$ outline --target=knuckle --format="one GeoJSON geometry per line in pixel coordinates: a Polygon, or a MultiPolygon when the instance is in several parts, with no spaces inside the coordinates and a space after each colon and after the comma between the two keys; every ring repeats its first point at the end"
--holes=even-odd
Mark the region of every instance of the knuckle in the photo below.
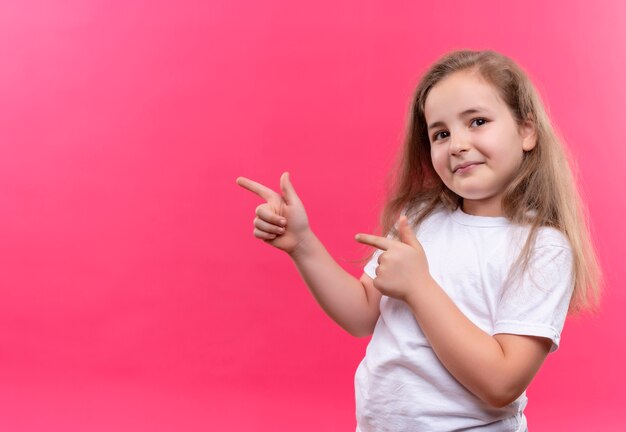
{"type": "Polygon", "coordinates": [[[255,228],[254,230],[254,234],[257,238],[266,240],[275,238],[276,236],[270,233],[268,233],[259,229],[255,228]]]}
{"type": "Polygon", "coordinates": [[[267,205],[268,204],[264,203],[256,207],[256,208],[255,212],[257,216],[261,216],[262,214],[266,212],[267,205]]]}
{"type": "Polygon", "coordinates": [[[261,229],[263,223],[261,219],[257,218],[255,218],[254,221],[254,226],[259,229],[261,229]]]}

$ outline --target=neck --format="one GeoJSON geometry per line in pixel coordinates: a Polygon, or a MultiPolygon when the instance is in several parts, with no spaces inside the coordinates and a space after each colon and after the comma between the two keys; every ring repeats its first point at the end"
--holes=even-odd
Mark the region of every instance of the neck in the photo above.
{"type": "Polygon", "coordinates": [[[468,214],[476,216],[491,217],[501,217],[505,215],[502,209],[500,200],[488,202],[482,202],[478,200],[470,200],[464,199],[461,207],[464,212],[468,214]]]}

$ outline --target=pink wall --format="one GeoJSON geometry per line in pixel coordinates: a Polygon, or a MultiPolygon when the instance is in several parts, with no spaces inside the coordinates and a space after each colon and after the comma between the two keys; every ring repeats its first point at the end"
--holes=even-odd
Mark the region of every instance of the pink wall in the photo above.
{"type": "Polygon", "coordinates": [[[623,105],[626,98],[626,7],[616,0],[591,9],[586,1],[557,2],[525,1],[523,7],[501,6],[502,2],[407,2],[395,7],[384,1],[327,1],[310,3],[270,1],[89,1],[0,2],[0,430],[54,431],[354,430],[353,374],[368,341],[351,338],[322,314],[287,257],[252,237],[253,211],[260,201],[234,184],[240,174],[278,188],[279,174],[288,169],[318,235],[351,274],[361,275],[361,268],[348,262],[362,253],[352,235],[373,228],[383,195],[385,174],[400,143],[411,90],[426,67],[445,51],[458,48],[497,49],[519,61],[535,80],[553,116],[578,158],[601,257],[607,274],[607,290],[601,314],[597,318],[567,322],[560,350],[549,358],[530,389],[527,413],[532,431],[624,430],[623,400],[625,347],[623,310],[626,306],[624,252],[626,136],[623,105]]]}

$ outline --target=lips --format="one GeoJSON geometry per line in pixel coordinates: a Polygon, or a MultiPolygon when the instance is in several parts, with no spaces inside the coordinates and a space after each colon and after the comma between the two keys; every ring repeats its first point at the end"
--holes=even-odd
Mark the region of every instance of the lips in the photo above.
{"type": "Polygon", "coordinates": [[[457,172],[459,169],[468,167],[468,166],[481,164],[484,162],[473,161],[469,161],[457,165],[454,167],[453,172],[457,172]]]}

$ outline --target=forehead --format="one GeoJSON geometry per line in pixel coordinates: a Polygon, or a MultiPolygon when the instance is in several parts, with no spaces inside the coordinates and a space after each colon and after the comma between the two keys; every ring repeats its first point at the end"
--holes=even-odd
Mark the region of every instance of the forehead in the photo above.
{"type": "Polygon", "coordinates": [[[495,88],[485,81],[476,73],[461,71],[452,74],[441,81],[431,88],[425,102],[424,112],[427,123],[451,120],[466,109],[480,106],[493,111],[499,111],[507,108],[500,98],[495,88]]]}

